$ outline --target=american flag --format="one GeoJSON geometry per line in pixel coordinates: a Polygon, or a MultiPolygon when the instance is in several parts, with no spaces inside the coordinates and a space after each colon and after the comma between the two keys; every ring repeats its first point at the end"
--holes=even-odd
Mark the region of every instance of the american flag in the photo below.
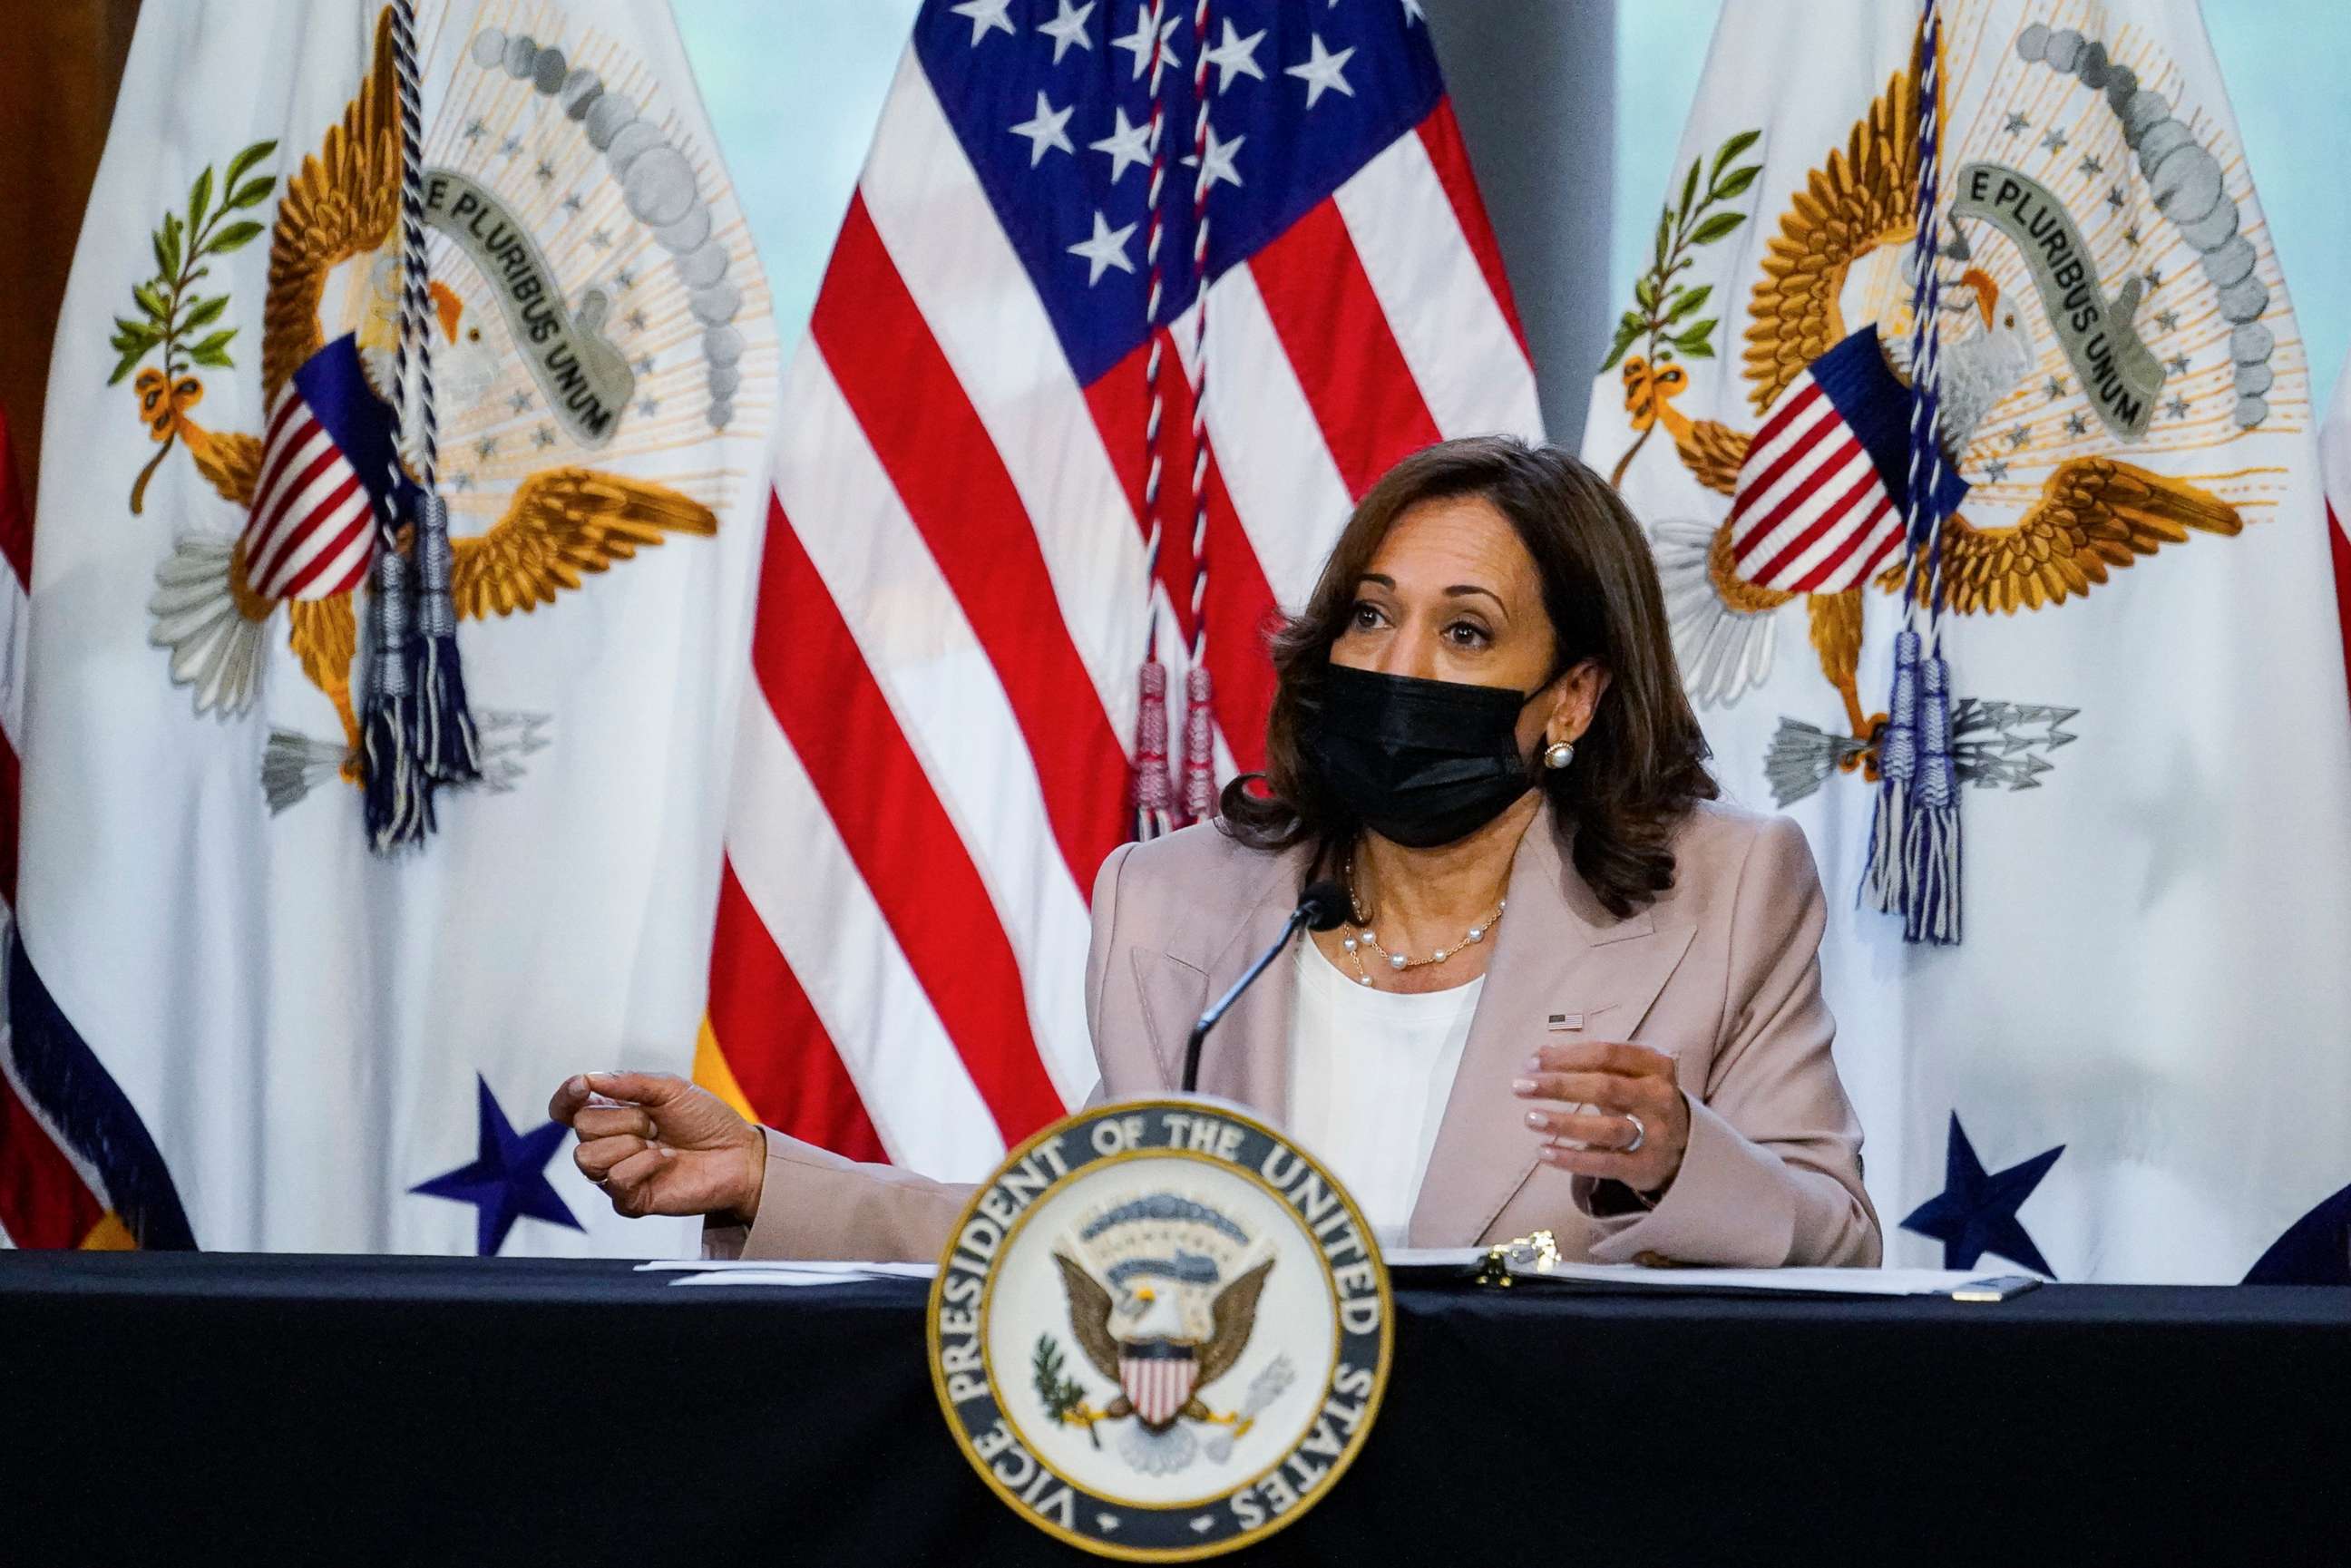
{"type": "Polygon", "coordinates": [[[1213,677],[1206,728],[1217,781],[1259,765],[1272,679],[1263,640],[1280,606],[1300,603],[1353,501],[1397,457],[1439,438],[1489,431],[1540,434],[1533,375],[1458,128],[1415,0],[1220,0],[1179,8],[1125,0],[927,0],[895,78],[802,346],[788,372],[698,1077],[770,1125],[849,1155],[968,1176],[1087,1093],[1096,1079],[1082,998],[1088,897],[1098,864],[1134,828],[1141,665],[1155,653],[1174,697],[1165,732],[1182,736],[1191,669],[1213,677]],[[1208,461],[1195,467],[1194,388],[1200,385],[1208,461]],[[1204,300],[1196,212],[1206,216],[1204,300]]]}

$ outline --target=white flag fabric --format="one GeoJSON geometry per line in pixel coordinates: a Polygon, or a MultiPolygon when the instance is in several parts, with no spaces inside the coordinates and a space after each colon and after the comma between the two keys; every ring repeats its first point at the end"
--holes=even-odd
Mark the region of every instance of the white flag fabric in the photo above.
{"type": "Polygon", "coordinates": [[[1888,703],[1899,538],[1910,408],[1907,386],[1919,166],[1917,7],[1876,0],[1725,7],[1646,268],[1596,391],[1584,455],[1618,480],[1655,543],[1683,667],[1730,796],[1798,819],[1840,904],[1823,956],[1892,1262],[1972,1266],[1985,1254],[2070,1279],[2237,1280],[2298,1218],[2351,1180],[2351,738],[2308,372],[2255,189],[2195,0],[1941,0],[1939,192],[1940,442],[1966,490],[1940,536],[1963,831],[1963,938],[1956,946],[1905,946],[1900,921],[1857,902],[1876,803],[1874,728],[1888,703]]]}
{"type": "MultiPolygon", "coordinates": [[[[647,1245],[574,1171],[544,1104],[566,1072],[609,1061],[684,1071],[700,1021],[731,741],[762,527],[776,356],[766,287],[666,7],[628,0],[421,0],[414,12],[439,490],[451,509],[459,646],[484,752],[484,780],[437,794],[438,830],[419,851],[379,859],[361,832],[354,702],[365,700],[369,495],[368,430],[387,441],[400,298],[402,151],[394,7],[364,0],[211,0],[145,9],[73,270],[50,382],[37,530],[10,1086],[131,1240],[214,1249],[641,1252],[647,1245]]],[[[413,475],[426,438],[415,418],[397,437],[413,475]]]]}

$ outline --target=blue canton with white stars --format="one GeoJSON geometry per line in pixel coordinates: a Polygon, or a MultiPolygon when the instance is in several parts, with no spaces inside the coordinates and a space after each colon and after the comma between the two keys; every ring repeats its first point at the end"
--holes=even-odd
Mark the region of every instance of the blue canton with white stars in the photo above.
{"type": "Polygon", "coordinates": [[[545,1168],[569,1130],[551,1119],[525,1134],[517,1133],[486,1082],[477,1075],[477,1158],[411,1188],[412,1194],[441,1197],[472,1205],[476,1208],[477,1256],[494,1256],[500,1250],[517,1218],[528,1217],[577,1230],[584,1229],[547,1178],[545,1168]]]}
{"type": "Polygon", "coordinates": [[[1195,160],[1193,5],[1120,0],[925,0],[913,36],[918,59],[1049,314],[1079,381],[1090,384],[1144,341],[1149,271],[1151,127],[1155,49],[1165,171],[1161,202],[1162,326],[1188,308],[1195,297],[1193,198],[1203,162],[1207,169],[1210,279],[1249,257],[1437,107],[1443,88],[1416,0],[1215,0],[1209,26],[1207,157],[1195,160]]]}

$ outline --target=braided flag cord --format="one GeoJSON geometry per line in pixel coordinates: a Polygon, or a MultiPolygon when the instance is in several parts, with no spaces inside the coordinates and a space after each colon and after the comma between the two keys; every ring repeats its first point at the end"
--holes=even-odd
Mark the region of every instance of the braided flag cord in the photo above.
{"type": "MultiPolygon", "coordinates": [[[[415,752],[416,714],[412,666],[416,618],[411,563],[399,550],[399,501],[408,485],[397,439],[392,444],[385,498],[379,511],[371,576],[369,680],[362,719],[362,750],[365,770],[364,819],[371,847],[384,854],[419,842],[432,829],[430,786],[415,752]]],[[[398,0],[392,14],[392,47],[401,103],[402,235],[399,307],[392,391],[396,413],[407,401],[409,355],[417,351],[421,371],[428,350],[423,330],[426,299],[420,265],[422,224],[421,86],[415,48],[413,0],[398,0]]]]}
{"type": "Polygon", "coordinates": [[[400,291],[392,392],[399,431],[415,435],[418,461],[413,485],[401,467],[404,441],[394,443],[387,499],[379,517],[371,575],[370,684],[361,737],[366,774],[365,818],[371,846],[381,853],[416,844],[433,831],[432,793],[438,785],[478,778],[478,739],[468,710],[455,643],[455,616],[451,587],[454,560],[445,504],[437,492],[438,444],[430,333],[432,316],[423,183],[423,72],[416,47],[414,0],[395,0],[392,30],[402,141],[400,291]],[[413,558],[400,549],[402,498],[413,537],[413,558]]]}
{"type": "MultiPolygon", "coordinates": [[[[1148,392],[1144,431],[1145,467],[1141,510],[1146,527],[1144,590],[1147,598],[1155,594],[1164,536],[1160,499],[1163,468],[1160,437],[1164,415],[1162,309],[1165,280],[1162,255],[1165,162],[1163,135],[1165,117],[1164,73],[1166,62],[1161,0],[1155,0],[1139,23],[1149,32],[1151,106],[1147,143],[1150,158],[1147,211],[1145,329],[1149,338],[1145,371],[1148,392]]],[[[1155,602],[1149,613],[1145,657],[1139,677],[1141,704],[1134,752],[1135,837],[1145,840],[1161,836],[1177,825],[1176,793],[1169,771],[1165,703],[1166,673],[1158,657],[1159,615],[1155,602]]]]}
{"type": "Polygon", "coordinates": [[[1196,345],[1189,373],[1193,461],[1191,476],[1193,577],[1189,600],[1193,633],[1188,671],[1184,733],[1182,810],[1187,821],[1206,821],[1215,812],[1216,801],[1212,681],[1207,665],[1207,481],[1212,445],[1206,420],[1208,357],[1207,263],[1209,231],[1207,196],[1213,182],[1208,141],[1209,0],[1196,0],[1193,17],[1195,124],[1194,131],[1193,264],[1196,285],[1196,345]]]}
{"type": "Polygon", "coordinates": [[[437,486],[437,416],[434,406],[430,340],[426,326],[432,313],[423,214],[422,141],[422,67],[416,53],[414,0],[398,0],[393,12],[392,43],[399,103],[402,146],[400,305],[394,395],[402,406],[403,431],[410,417],[415,420],[422,450],[417,481],[428,494],[437,486]],[[405,371],[407,360],[413,352],[417,361],[416,392],[412,393],[405,371]]]}
{"type": "Polygon", "coordinates": [[[1957,775],[1952,758],[1949,678],[1940,643],[1942,510],[1937,500],[1944,462],[1938,430],[1940,282],[1936,269],[1939,161],[1940,0],[1923,0],[1919,37],[1918,181],[1913,281],[1911,358],[1914,374],[1906,528],[1905,629],[1897,635],[1889,715],[1880,742],[1881,785],[1876,800],[1864,893],[1874,908],[1903,915],[1905,941],[1957,944],[1961,937],[1960,837],[1957,775]]]}
{"type": "Polygon", "coordinates": [[[467,705],[455,639],[456,618],[451,591],[454,560],[445,503],[437,492],[437,417],[432,366],[429,270],[423,211],[422,140],[422,75],[414,47],[414,0],[399,0],[394,33],[402,141],[402,351],[413,344],[417,354],[418,380],[413,392],[402,379],[395,382],[409,414],[414,417],[420,444],[419,496],[414,511],[415,620],[410,647],[412,685],[416,703],[414,745],[419,766],[432,787],[469,781],[480,777],[478,738],[467,705]]]}

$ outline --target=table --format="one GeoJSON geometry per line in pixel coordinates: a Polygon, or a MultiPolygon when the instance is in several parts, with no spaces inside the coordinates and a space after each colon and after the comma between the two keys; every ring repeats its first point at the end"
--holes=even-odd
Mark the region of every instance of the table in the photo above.
{"type": "MultiPolygon", "coordinates": [[[[16,1253],[0,1264],[0,1563],[776,1563],[979,1564],[1082,1561],[1012,1517],[951,1448],[925,1370],[920,1284],[695,1291],[615,1261],[16,1253]]],[[[1400,1282],[1395,1375],[1374,1437],[1330,1500],[1243,1562],[1437,1565],[1504,1558],[1587,1563],[2243,1561],[2266,1547],[2294,1562],[2343,1561],[2351,1533],[2351,1291],[2298,1288],[2048,1287],[1997,1306],[1940,1301],[1676,1298],[1400,1282]]]]}

